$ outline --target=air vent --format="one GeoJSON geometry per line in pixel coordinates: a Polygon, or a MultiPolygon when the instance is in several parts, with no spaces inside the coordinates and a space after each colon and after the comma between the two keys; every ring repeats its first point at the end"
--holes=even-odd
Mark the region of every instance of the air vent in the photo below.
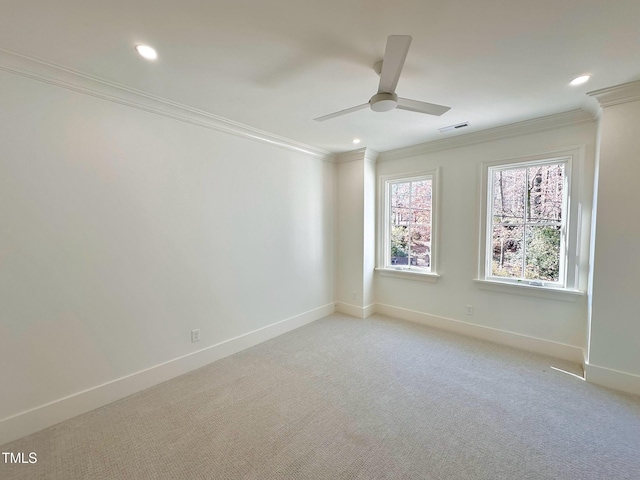
{"type": "Polygon", "coordinates": [[[469,126],[469,122],[465,122],[458,124],[445,127],[444,127],[438,130],[442,133],[444,133],[467,127],[469,126]]]}

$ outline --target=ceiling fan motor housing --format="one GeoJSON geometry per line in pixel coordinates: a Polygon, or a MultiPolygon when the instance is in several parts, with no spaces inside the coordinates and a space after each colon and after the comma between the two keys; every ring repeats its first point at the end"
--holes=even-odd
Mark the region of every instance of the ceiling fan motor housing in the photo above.
{"type": "Polygon", "coordinates": [[[373,96],[372,96],[369,102],[371,110],[378,112],[384,112],[392,110],[397,106],[398,102],[398,98],[396,94],[390,93],[379,93],[373,96]]]}

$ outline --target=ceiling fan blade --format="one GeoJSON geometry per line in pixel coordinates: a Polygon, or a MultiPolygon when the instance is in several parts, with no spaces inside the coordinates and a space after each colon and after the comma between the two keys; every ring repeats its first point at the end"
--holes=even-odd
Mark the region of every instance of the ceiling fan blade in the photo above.
{"type": "Polygon", "coordinates": [[[396,108],[399,109],[417,112],[432,115],[439,116],[445,113],[450,110],[450,107],[434,104],[403,98],[397,97],[398,104],[396,108]]]}
{"type": "Polygon", "coordinates": [[[316,118],[313,120],[320,122],[335,118],[344,115],[361,110],[365,108],[369,107],[369,102],[364,104],[360,105],[343,110],[333,113],[316,118]]]}
{"type": "Polygon", "coordinates": [[[382,63],[378,93],[394,93],[413,37],[406,35],[390,35],[387,40],[385,54],[382,63]]]}

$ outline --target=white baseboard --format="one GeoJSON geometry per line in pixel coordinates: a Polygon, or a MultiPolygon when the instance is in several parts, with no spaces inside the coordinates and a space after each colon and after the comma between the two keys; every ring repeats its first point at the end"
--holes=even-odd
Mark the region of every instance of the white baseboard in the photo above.
{"type": "Polygon", "coordinates": [[[362,309],[363,311],[363,317],[361,318],[366,318],[375,313],[376,313],[376,304],[371,304],[367,306],[366,306],[362,309]]]}
{"type": "Polygon", "coordinates": [[[152,367],[76,393],[4,419],[0,421],[0,445],[7,443],[110,403],[198,368],[278,336],[331,314],[335,312],[336,304],[332,303],[261,328],[152,367]]]}
{"type": "Polygon", "coordinates": [[[371,304],[367,306],[363,307],[356,306],[342,302],[337,302],[337,311],[345,314],[359,318],[366,318],[376,312],[376,304],[371,304]]]}
{"type": "Polygon", "coordinates": [[[385,315],[418,323],[468,336],[482,339],[497,343],[578,363],[583,364],[583,350],[579,347],[511,332],[484,326],[476,325],[448,318],[428,314],[421,312],[383,304],[375,304],[376,312],[385,315]]]}
{"type": "Polygon", "coordinates": [[[640,376],[587,363],[585,363],[585,379],[587,382],[633,394],[640,395],[640,376]]]}

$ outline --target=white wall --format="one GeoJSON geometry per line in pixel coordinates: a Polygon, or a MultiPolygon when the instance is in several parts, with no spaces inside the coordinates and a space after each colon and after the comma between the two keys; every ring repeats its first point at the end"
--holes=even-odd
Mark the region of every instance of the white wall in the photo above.
{"type": "Polygon", "coordinates": [[[338,219],[337,240],[338,250],[336,299],[339,311],[362,318],[373,313],[374,301],[375,235],[376,201],[375,197],[376,171],[375,160],[378,153],[365,148],[338,155],[337,175],[338,219]]]}
{"type": "Polygon", "coordinates": [[[581,196],[583,217],[581,289],[587,290],[589,219],[591,209],[596,129],[595,121],[559,128],[403,158],[388,160],[384,153],[378,158],[377,175],[414,172],[441,167],[440,189],[438,273],[443,275],[436,284],[382,276],[377,277],[376,300],[378,304],[401,308],[423,313],[443,319],[449,319],[585,349],[587,324],[586,295],[574,301],[565,301],[482,290],[472,280],[477,277],[479,225],[478,195],[480,163],[548,152],[578,145],[585,146],[585,169],[581,174],[581,196]],[[465,305],[474,305],[473,316],[465,315],[465,305]]]}
{"type": "MultiPolygon", "coordinates": [[[[638,308],[638,295],[640,291],[640,223],[637,212],[640,171],[640,138],[637,121],[640,116],[640,99],[632,102],[605,106],[601,118],[597,217],[593,272],[593,291],[589,361],[590,365],[637,376],[627,390],[640,394],[640,314],[638,308]]],[[[640,83],[636,84],[636,99],[640,90],[640,83]]],[[[620,385],[610,385],[620,389],[620,385]]]]}
{"type": "Polygon", "coordinates": [[[212,130],[0,71],[0,386],[0,419],[11,416],[326,305],[334,302],[335,230],[335,166],[315,156],[212,130]],[[201,342],[190,342],[190,329],[201,329],[201,342]]]}
{"type": "Polygon", "coordinates": [[[337,219],[337,260],[336,301],[351,307],[362,307],[362,300],[364,295],[362,278],[363,266],[364,218],[364,193],[363,170],[364,160],[360,158],[338,163],[337,168],[337,202],[338,206],[337,219]]]}
{"type": "Polygon", "coordinates": [[[375,155],[366,155],[363,167],[364,205],[363,252],[363,308],[372,305],[375,301],[375,277],[374,273],[376,257],[376,213],[377,209],[376,200],[376,172],[375,155]]]}

